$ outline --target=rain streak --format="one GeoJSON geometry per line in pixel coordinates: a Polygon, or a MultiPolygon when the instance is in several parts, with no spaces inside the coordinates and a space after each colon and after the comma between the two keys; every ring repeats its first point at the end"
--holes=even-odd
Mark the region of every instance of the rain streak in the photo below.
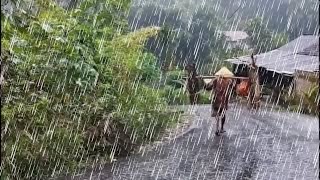
{"type": "Polygon", "coordinates": [[[3,180],[180,180],[216,180],[276,179],[317,180],[319,174],[319,1],[309,0],[19,0],[1,0],[1,164],[0,173],[3,180]]]}

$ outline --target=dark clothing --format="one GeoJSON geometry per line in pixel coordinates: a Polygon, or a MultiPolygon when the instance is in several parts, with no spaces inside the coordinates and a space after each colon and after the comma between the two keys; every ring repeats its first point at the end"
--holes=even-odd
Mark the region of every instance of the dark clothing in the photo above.
{"type": "Polygon", "coordinates": [[[224,128],[225,120],[226,120],[226,116],[225,113],[221,119],[221,130],[225,129],[224,128]]]}
{"type": "Polygon", "coordinates": [[[196,77],[191,75],[187,80],[187,90],[189,93],[190,104],[192,104],[193,105],[198,103],[199,96],[198,92],[202,89],[203,79],[199,78],[196,77]]]}
{"type": "Polygon", "coordinates": [[[211,115],[212,117],[216,117],[218,115],[219,116],[223,116],[224,118],[225,114],[226,108],[222,107],[218,107],[212,106],[212,110],[211,113],[212,111],[211,115]]]}
{"type": "Polygon", "coordinates": [[[190,94],[194,94],[200,91],[200,88],[199,79],[195,77],[191,77],[193,78],[188,78],[187,83],[187,89],[190,94]]]}
{"type": "Polygon", "coordinates": [[[199,98],[199,94],[195,94],[197,93],[193,94],[189,94],[190,105],[191,104],[193,105],[198,104],[199,98]]]}
{"type": "Polygon", "coordinates": [[[211,90],[212,92],[213,97],[211,102],[212,104],[212,112],[211,116],[217,118],[216,135],[218,135],[223,131],[226,118],[225,114],[228,108],[229,97],[230,99],[234,86],[235,85],[232,80],[223,78],[221,79],[213,79],[210,83],[205,86],[206,90],[211,90]],[[221,128],[219,128],[219,123],[221,119],[221,128]]]}
{"type": "Polygon", "coordinates": [[[226,110],[228,109],[228,105],[229,99],[231,95],[233,87],[234,84],[232,80],[228,79],[213,79],[210,83],[206,85],[206,90],[212,90],[213,96],[212,101],[212,105],[213,109],[217,109],[226,110]]]}

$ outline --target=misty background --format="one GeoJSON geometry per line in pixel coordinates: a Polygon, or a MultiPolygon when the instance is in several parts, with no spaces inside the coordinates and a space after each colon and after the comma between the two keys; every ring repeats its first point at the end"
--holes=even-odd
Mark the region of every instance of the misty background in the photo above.
{"type": "MultiPolygon", "coordinates": [[[[162,28],[161,33],[156,37],[149,40],[145,47],[147,52],[151,52],[157,59],[157,63],[163,71],[178,69],[182,69],[187,63],[192,62],[196,63],[198,70],[206,74],[210,73],[223,65],[225,59],[251,54],[252,52],[256,54],[261,53],[275,49],[302,35],[314,35],[319,33],[318,17],[319,1],[311,0],[203,0],[133,0],[127,15],[128,25],[129,31],[134,31],[146,26],[157,26],[162,28]],[[241,46],[234,48],[227,48],[227,43],[226,38],[223,34],[224,31],[241,31],[245,32],[249,35],[248,42],[250,49],[245,49],[241,46]]],[[[81,0],[56,0],[59,4],[67,9],[77,8],[81,0]]],[[[10,9],[7,4],[11,1],[2,1],[2,9],[10,9]]]]}
{"type": "Polygon", "coordinates": [[[134,0],[128,16],[129,26],[132,31],[148,26],[158,26],[167,28],[165,34],[156,40],[150,40],[146,47],[154,53],[160,59],[163,69],[176,65],[181,66],[189,62],[196,62],[200,69],[218,69],[225,59],[251,53],[245,52],[241,48],[229,50],[225,48],[226,44],[225,38],[221,36],[220,31],[245,31],[250,35],[251,45],[261,47],[255,49],[255,53],[259,53],[274,49],[304,34],[318,34],[318,2],[310,0],[235,0],[204,0],[200,1],[196,0],[134,0]]]}

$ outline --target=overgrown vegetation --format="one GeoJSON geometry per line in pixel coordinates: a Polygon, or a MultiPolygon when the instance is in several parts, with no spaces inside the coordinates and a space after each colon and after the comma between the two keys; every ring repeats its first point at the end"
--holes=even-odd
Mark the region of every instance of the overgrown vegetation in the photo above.
{"type": "Polygon", "coordinates": [[[156,58],[151,54],[144,51],[144,41],[160,32],[158,28],[147,28],[128,34],[125,16],[130,0],[85,1],[80,7],[69,11],[65,11],[50,0],[37,0],[33,10],[21,9],[17,8],[12,16],[8,17],[1,12],[2,45],[1,56],[1,67],[8,67],[1,86],[2,111],[1,116],[1,145],[2,150],[1,159],[1,179],[45,179],[63,172],[72,172],[88,161],[90,156],[101,162],[112,160],[115,156],[128,154],[135,146],[151,140],[157,136],[161,129],[177,120],[177,113],[170,114],[165,112],[167,103],[159,91],[150,87],[150,83],[158,74],[159,70],[156,65],[156,58]]]}
{"type": "Polygon", "coordinates": [[[262,22],[264,21],[260,18],[254,18],[249,21],[246,26],[245,30],[248,34],[250,37],[250,41],[253,46],[255,55],[256,54],[263,53],[280,47],[281,46],[287,43],[288,43],[288,36],[284,33],[276,33],[267,28],[267,26],[262,22]]]}
{"type": "MultiPolygon", "coordinates": [[[[171,71],[166,72],[166,80],[164,88],[161,91],[163,97],[165,97],[167,103],[171,105],[186,105],[190,104],[189,99],[188,93],[185,88],[185,83],[186,83],[184,79],[181,78],[185,76],[185,72],[182,70],[175,70],[171,71]]],[[[211,102],[210,97],[210,93],[212,92],[206,92],[205,90],[201,90],[200,95],[199,104],[210,104],[211,102]]]]}
{"type": "Polygon", "coordinates": [[[288,97],[287,95],[286,100],[286,101],[289,105],[291,111],[292,110],[296,112],[315,115],[319,116],[319,84],[317,83],[314,84],[313,84],[310,90],[310,91],[304,93],[298,94],[296,93],[288,97]]]}
{"type": "Polygon", "coordinates": [[[166,74],[166,85],[168,85],[174,88],[174,89],[183,88],[185,84],[185,83],[182,78],[184,75],[185,77],[185,72],[181,70],[175,70],[173,71],[168,71],[166,74]]]}
{"type": "MultiPolygon", "coordinates": [[[[189,99],[188,93],[182,88],[175,88],[171,86],[167,85],[162,92],[163,94],[163,96],[167,97],[166,99],[168,104],[173,105],[186,105],[190,104],[189,99]]],[[[200,104],[209,104],[211,103],[210,94],[212,92],[207,92],[203,90],[203,91],[200,92],[200,98],[198,102],[200,104]]]]}

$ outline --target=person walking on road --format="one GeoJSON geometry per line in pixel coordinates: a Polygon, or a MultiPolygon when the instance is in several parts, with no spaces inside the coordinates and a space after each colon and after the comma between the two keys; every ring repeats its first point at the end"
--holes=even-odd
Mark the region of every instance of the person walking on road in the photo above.
{"type": "Polygon", "coordinates": [[[225,123],[226,119],[226,112],[228,108],[229,99],[230,99],[235,84],[231,78],[235,75],[225,67],[223,67],[214,75],[218,77],[216,78],[215,78],[209,83],[205,85],[205,89],[208,91],[212,91],[212,98],[211,102],[212,106],[212,111],[211,116],[215,118],[217,122],[216,126],[216,130],[215,134],[220,137],[221,133],[222,133],[226,132],[224,128],[225,123]],[[219,127],[220,125],[220,120],[221,122],[221,127],[219,127]]]}

